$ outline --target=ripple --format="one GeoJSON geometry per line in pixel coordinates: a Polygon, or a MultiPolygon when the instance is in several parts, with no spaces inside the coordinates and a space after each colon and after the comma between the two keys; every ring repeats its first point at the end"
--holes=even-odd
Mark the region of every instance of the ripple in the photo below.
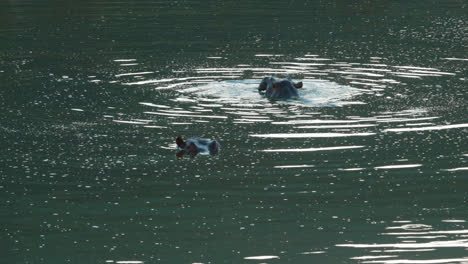
{"type": "Polygon", "coordinates": [[[432,239],[441,238],[445,238],[448,236],[442,235],[435,235],[433,236],[400,236],[397,238],[404,239],[432,239]]]}
{"type": "Polygon", "coordinates": [[[423,165],[421,164],[403,164],[401,165],[390,165],[374,167],[376,169],[394,169],[411,168],[420,167],[423,165]]]}
{"type": "Polygon", "coordinates": [[[468,240],[464,239],[458,240],[438,241],[434,241],[422,243],[393,243],[387,244],[337,244],[336,247],[342,247],[365,248],[450,248],[459,247],[468,248],[468,240]]]}
{"type": "Polygon", "coordinates": [[[359,124],[355,125],[332,125],[314,126],[297,126],[297,128],[306,129],[326,129],[345,128],[363,128],[374,127],[377,125],[373,124],[359,124]]]}
{"type": "Polygon", "coordinates": [[[423,252],[434,251],[437,249],[429,248],[427,249],[400,249],[382,250],[373,250],[369,252],[383,252],[387,253],[400,252],[423,252]]]}
{"type": "Polygon", "coordinates": [[[119,74],[115,75],[115,77],[130,76],[139,75],[143,75],[155,73],[154,71],[149,71],[147,72],[139,72],[127,73],[119,74]]]}
{"type": "Polygon", "coordinates": [[[438,69],[434,68],[421,67],[411,66],[393,66],[393,67],[401,69],[417,70],[435,70],[435,71],[438,69]]]}
{"type": "Polygon", "coordinates": [[[367,256],[353,257],[349,259],[358,260],[363,260],[374,259],[391,258],[398,257],[398,255],[381,255],[377,256],[367,256]]]}
{"type": "Polygon", "coordinates": [[[249,136],[253,137],[270,138],[332,138],[343,137],[364,136],[369,136],[374,135],[377,133],[373,133],[367,132],[369,133],[289,133],[291,134],[286,133],[266,134],[250,134],[249,136]]]}
{"type": "Polygon", "coordinates": [[[423,224],[404,224],[406,225],[390,227],[386,227],[386,229],[396,229],[413,230],[425,230],[432,229],[432,226],[423,224]]]}
{"type": "Polygon", "coordinates": [[[420,73],[431,75],[449,75],[454,76],[457,74],[453,73],[437,71],[418,70],[410,70],[411,72],[420,73]]]}
{"type": "Polygon", "coordinates": [[[335,147],[329,147],[309,148],[300,148],[280,149],[269,149],[261,150],[264,152],[311,152],[322,151],[337,150],[354,149],[359,148],[363,148],[366,146],[337,146],[335,147]]]}
{"type": "MultiPolygon", "coordinates": [[[[402,224],[395,226],[389,226],[384,229],[391,230],[400,229],[404,232],[390,232],[380,233],[380,235],[391,236],[389,239],[395,238],[400,240],[394,243],[356,243],[336,244],[337,247],[342,247],[364,249],[368,249],[365,253],[395,253],[416,252],[417,256],[423,256],[423,252],[432,252],[436,250],[445,249],[451,250],[457,248],[468,249],[468,239],[465,238],[468,230],[464,229],[456,230],[434,230],[432,225],[417,223],[412,223],[406,220],[397,220],[391,222],[402,224]],[[431,240],[427,242],[416,242],[421,239],[431,240]]],[[[445,260],[434,259],[434,255],[428,255],[426,260],[412,260],[402,259],[380,260],[373,260],[373,256],[364,255],[369,259],[361,259],[362,263],[446,263],[455,262],[464,258],[443,259],[445,260]]],[[[379,258],[378,254],[374,257],[379,258]]]]}
{"type": "Polygon", "coordinates": [[[286,169],[289,168],[306,168],[315,167],[315,165],[308,165],[305,164],[301,165],[286,165],[274,166],[274,168],[286,169]]]}
{"type": "Polygon", "coordinates": [[[425,234],[423,235],[430,234],[468,234],[468,230],[446,230],[442,231],[430,231],[412,232],[399,232],[381,233],[384,235],[414,235],[425,234]]]}
{"type": "Polygon", "coordinates": [[[467,220],[452,219],[448,219],[446,220],[442,220],[442,222],[457,223],[465,223],[466,221],[467,220]]]}
{"type": "Polygon", "coordinates": [[[353,123],[357,123],[361,121],[355,120],[328,120],[316,119],[314,120],[294,120],[279,122],[273,122],[273,124],[277,124],[281,125],[286,124],[329,124],[334,124],[353,123]]]}
{"type": "Polygon", "coordinates": [[[281,257],[277,256],[270,255],[266,255],[264,256],[254,256],[244,257],[244,259],[249,260],[261,260],[274,259],[278,259],[281,257]]]}
{"type": "Polygon", "coordinates": [[[313,251],[309,252],[304,252],[298,253],[303,255],[318,254],[323,254],[327,252],[325,251],[313,251]]]}
{"type": "MultiPolygon", "coordinates": [[[[278,59],[283,54],[256,54],[257,60],[265,60],[262,66],[241,63],[231,67],[198,67],[188,70],[173,70],[174,74],[187,76],[145,79],[132,82],[122,82],[123,85],[153,85],[155,90],[173,90],[192,98],[210,98],[218,100],[217,103],[232,104],[258,104],[264,106],[272,102],[258,94],[257,88],[260,81],[264,76],[293,77],[297,75],[307,77],[297,78],[304,83],[304,89],[299,90],[300,98],[296,100],[276,101],[276,104],[298,105],[313,107],[340,107],[348,105],[367,104],[362,101],[353,99],[360,95],[369,94],[382,95],[380,92],[388,88],[388,85],[397,84],[406,84],[393,79],[398,77],[422,78],[428,76],[454,76],[455,73],[441,71],[435,68],[412,66],[396,66],[380,63],[381,58],[371,59],[370,63],[360,63],[336,62],[332,59],[308,54],[299,57],[295,57],[293,61],[278,59]],[[333,82],[338,77],[352,81],[345,85],[333,82]],[[321,79],[316,79],[318,75],[321,79]]],[[[131,76],[143,76],[159,71],[142,71],[117,74],[116,77],[131,76]]],[[[396,118],[375,120],[379,122],[409,122],[410,120],[396,118]]],[[[135,62],[135,59],[123,59],[114,61],[123,62],[135,62]]],[[[219,56],[209,56],[210,59],[219,59],[224,58],[219,56]]],[[[250,122],[250,120],[238,120],[235,122],[250,122]]]]}
{"type": "Polygon", "coordinates": [[[285,55],[279,54],[256,54],[253,56],[260,57],[280,57],[285,55]]]}
{"type": "Polygon", "coordinates": [[[136,59],[115,59],[112,61],[117,62],[129,62],[136,61],[136,59]]]}
{"type": "Polygon", "coordinates": [[[116,120],[112,120],[113,122],[127,124],[133,124],[144,125],[148,124],[148,122],[134,121],[117,120],[116,120]]]}
{"type": "Polygon", "coordinates": [[[459,128],[464,128],[468,127],[468,124],[454,124],[450,125],[441,125],[437,126],[421,127],[401,128],[393,128],[385,129],[384,132],[405,132],[424,131],[428,131],[443,130],[459,128]]]}
{"type": "Polygon", "coordinates": [[[234,121],[239,122],[247,122],[251,123],[256,122],[270,122],[273,120],[269,119],[262,119],[246,118],[242,118],[238,119],[234,119],[234,121]]]}
{"type": "Polygon", "coordinates": [[[356,71],[333,71],[332,73],[342,74],[357,75],[361,75],[371,77],[383,77],[386,76],[382,74],[370,73],[363,71],[362,72],[356,71]]]}
{"type": "MultiPolygon", "coordinates": [[[[264,103],[269,101],[259,94],[257,89],[260,81],[259,79],[248,79],[246,80],[231,80],[208,83],[201,85],[196,85],[192,87],[178,90],[182,93],[204,97],[210,97],[256,103],[264,103]]],[[[339,106],[347,103],[362,104],[362,102],[344,102],[347,100],[358,94],[362,93],[362,90],[346,86],[339,85],[328,81],[321,81],[306,79],[302,79],[305,88],[299,90],[300,98],[297,100],[288,100],[289,103],[299,103],[303,105],[315,106],[322,105],[339,106]]]]}
{"type": "Polygon", "coordinates": [[[434,259],[426,260],[402,259],[392,260],[372,261],[366,261],[362,263],[374,263],[395,264],[429,264],[450,263],[458,263],[466,261],[468,261],[468,258],[453,258],[451,259],[434,259]]]}
{"type": "Polygon", "coordinates": [[[468,61],[468,59],[464,58],[443,58],[444,60],[459,61],[468,61]]]}
{"type": "Polygon", "coordinates": [[[140,102],[139,104],[153,107],[162,108],[170,108],[169,106],[157,104],[150,103],[144,102],[140,102]]]}
{"type": "Polygon", "coordinates": [[[457,171],[461,171],[468,170],[468,167],[458,167],[460,168],[447,169],[443,169],[443,171],[448,171],[452,172],[457,171]]]}
{"type": "MultiPolygon", "coordinates": [[[[382,119],[378,119],[375,121],[382,123],[386,123],[403,122],[407,122],[420,121],[437,119],[440,117],[422,117],[420,118],[394,118],[382,119]]],[[[421,128],[417,128],[415,129],[419,129],[421,128]]],[[[389,130],[390,132],[390,129],[389,130]]]]}
{"type": "Polygon", "coordinates": [[[158,115],[165,116],[184,117],[195,117],[204,118],[221,119],[225,119],[228,117],[226,116],[207,115],[193,115],[185,114],[173,113],[155,112],[144,112],[145,114],[158,115]]]}
{"type": "Polygon", "coordinates": [[[361,171],[366,169],[363,168],[358,167],[354,168],[350,168],[340,169],[338,170],[345,171],[361,171]]]}

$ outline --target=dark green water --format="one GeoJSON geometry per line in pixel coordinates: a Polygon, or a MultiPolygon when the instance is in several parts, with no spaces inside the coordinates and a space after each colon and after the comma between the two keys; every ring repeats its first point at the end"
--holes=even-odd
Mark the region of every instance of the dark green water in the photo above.
{"type": "Polygon", "coordinates": [[[5,0],[0,3],[0,117],[1,144],[0,173],[0,242],[2,263],[468,263],[467,195],[468,187],[468,70],[468,4],[463,0],[431,1],[212,1],[23,1],[5,0]],[[266,100],[255,91],[264,76],[290,77],[304,82],[301,99],[286,102],[266,100]],[[175,136],[217,138],[222,148],[218,155],[176,158],[175,136]]]}

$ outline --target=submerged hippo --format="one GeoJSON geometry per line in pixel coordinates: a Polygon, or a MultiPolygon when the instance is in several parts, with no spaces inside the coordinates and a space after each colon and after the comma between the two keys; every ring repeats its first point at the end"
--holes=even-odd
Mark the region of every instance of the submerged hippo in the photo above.
{"type": "Polygon", "coordinates": [[[220,148],[220,144],[216,140],[212,140],[201,138],[189,138],[185,142],[181,136],[176,137],[176,143],[180,151],[177,155],[177,157],[181,157],[185,154],[189,154],[193,157],[199,153],[208,153],[212,155],[216,154],[220,148]]]}
{"type": "Polygon", "coordinates": [[[289,78],[279,80],[272,77],[265,77],[260,84],[258,90],[261,94],[264,90],[265,97],[273,99],[289,99],[291,98],[296,99],[299,97],[297,89],[304,87],[302,82],[295,83],[289,78]]]}

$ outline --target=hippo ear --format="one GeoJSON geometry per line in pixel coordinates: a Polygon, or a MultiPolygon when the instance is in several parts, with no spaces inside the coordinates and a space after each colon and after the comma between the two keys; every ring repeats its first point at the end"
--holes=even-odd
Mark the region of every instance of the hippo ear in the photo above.
{"type": "Polygon", "coordinates": [[[298,89],[303,87],[303,83],[301,82],[297,82],[299,83],[295,83],[294,86],[298,89]]]}
{"type": "Polygon", "coordinates": [[[181,136],[178,136],[176,139],[176,143],[179,148],[184,148],[186,144],[181,136]]]}
{"type": "Polygon", "coordinates": [[[213,140],[209,145],[209,149],[210,153],[216,153],[219,149],[219,143],[218,145],[217,141],[213,140]]]}
{"type": "Polygon", "coordinates": [[[268,83],[270,81],[269,77],[265,77],[260,84],[258,88],[259,91],[263,91],[267,89],[268,83]]]}

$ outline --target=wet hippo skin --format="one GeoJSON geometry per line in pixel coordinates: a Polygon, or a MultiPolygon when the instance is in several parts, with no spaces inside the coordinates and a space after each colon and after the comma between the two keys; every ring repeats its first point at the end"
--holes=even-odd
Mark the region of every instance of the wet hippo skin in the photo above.
{"type": "Polygon", "coordinates": [[[273,99],[295,99],[300,98],[298,94],[297,89],[302,88],[303,84],[302,82],[294,83],[290,78],[282,79],[276,79],[272,77],[265,77],[261,82],[258,88],[259,93],[264,93],[265,97],[273,99]]]}

